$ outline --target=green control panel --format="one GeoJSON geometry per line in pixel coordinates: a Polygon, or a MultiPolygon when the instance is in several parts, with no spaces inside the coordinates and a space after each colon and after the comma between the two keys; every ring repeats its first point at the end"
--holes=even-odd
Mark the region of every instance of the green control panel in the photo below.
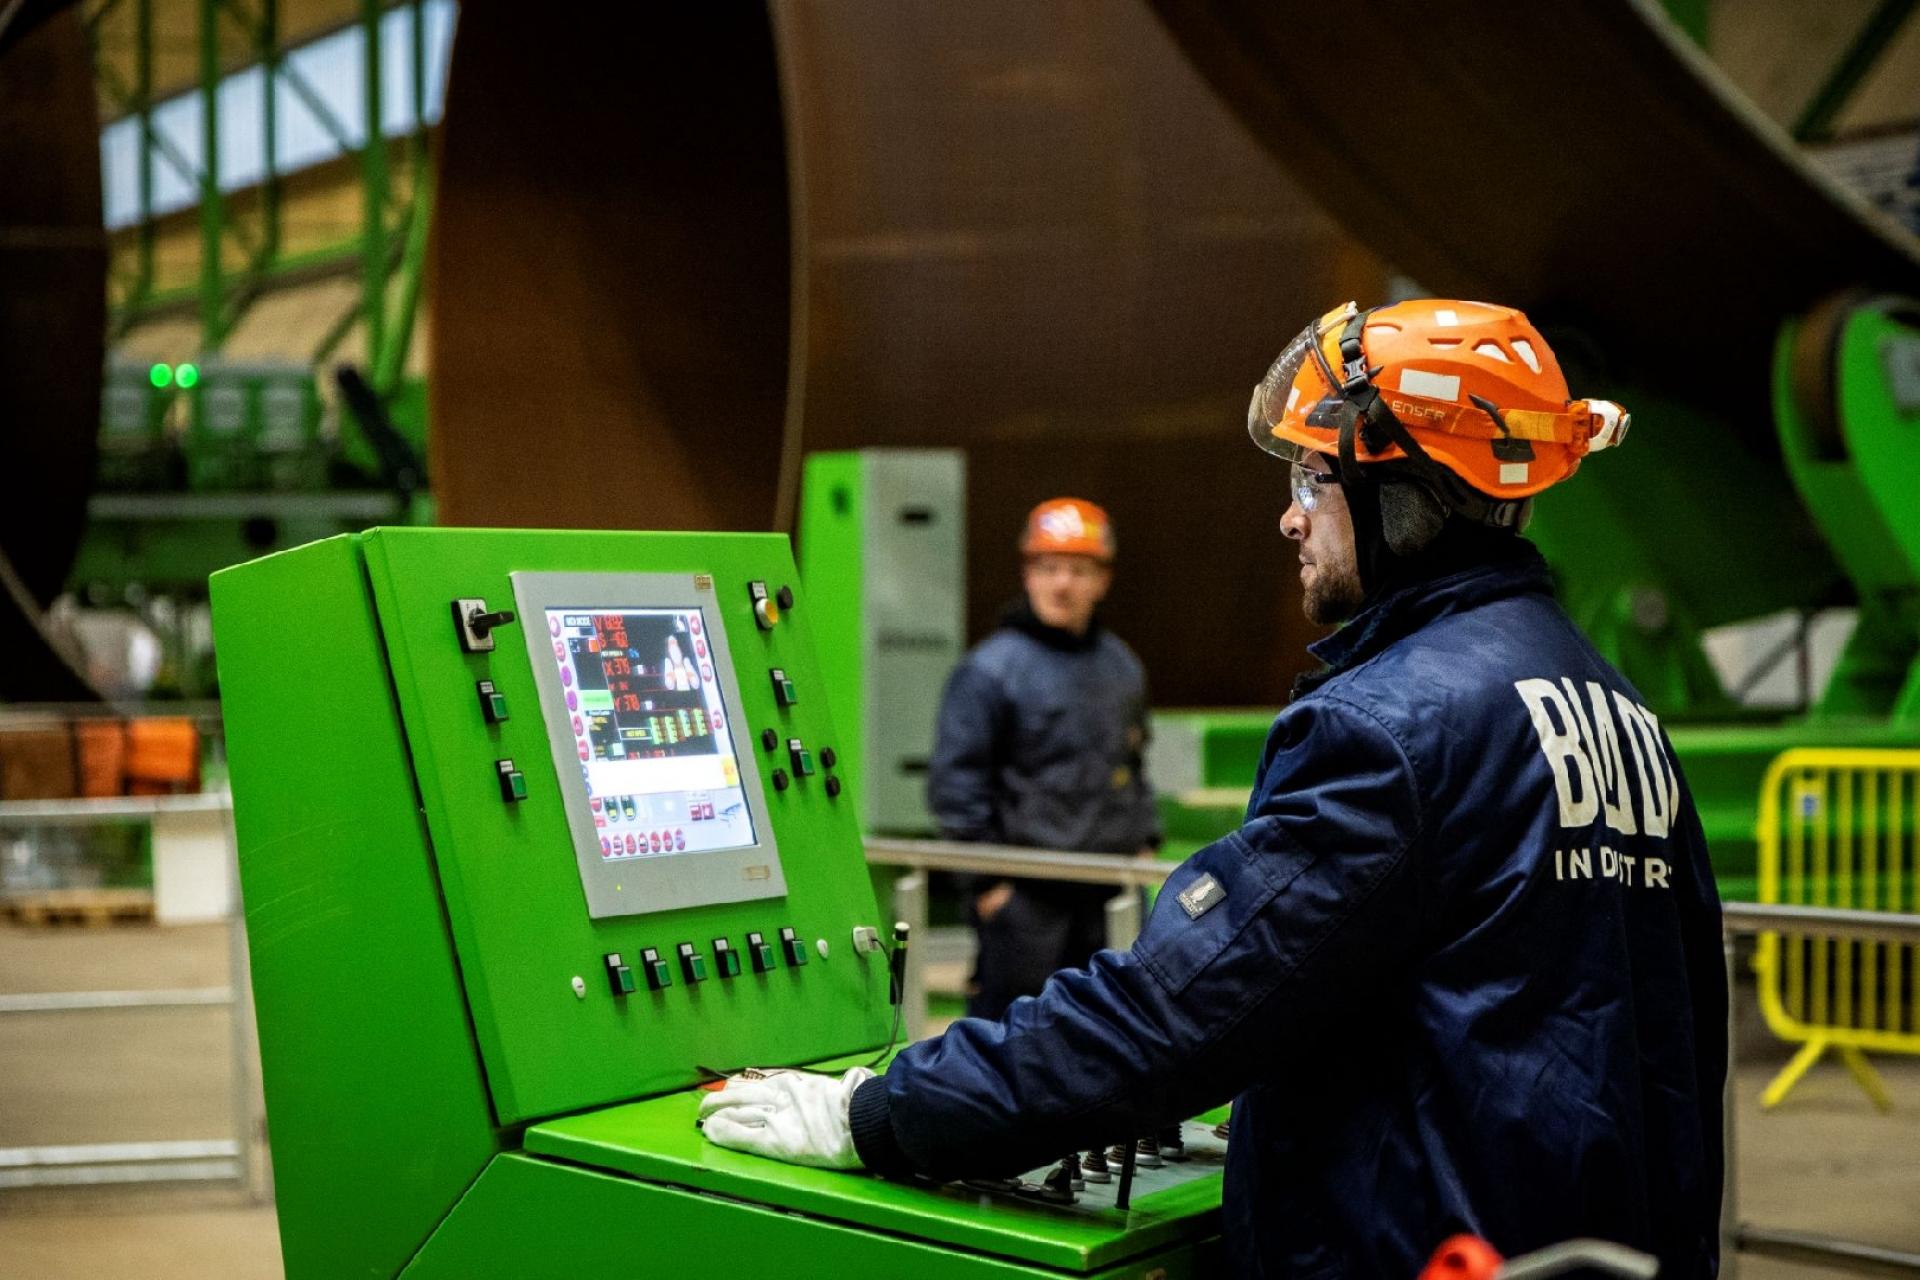
{"type": "Polygon", "coordinates": [[[678,1275],[714,1267],[714,1240],[747,1269],[822,1274],[1185,1276],[1202,1273],[1217,1221],[1220,1156],[1199,1131],[1180,1175],[1143,1176],[1134,1207],[1052,1186],[946,1188],[796,1168],[711,1146],[692,1124],[701,1084],[740,1068],[873,1062],[895,1029],[886,938],[857,831],[856,789],[847,778],[787,540],[778,535],[382,529],[313,544],[215,574],[211,589],[283,1255],[289,1280],[339,1276],[678,1275]]]}
{"type": "MultiPolygon", "coordinates": [[[[891,1025],[885,957],[854,948],[854,929],[880,925],[851,805],[827,791],[817,761],[835,742],[824,702],[796,703],[789,691],[818,679],[787,543],[778,536],[500,532],[390,529],[341,540],[349,557],[307,548],[221,574],[216,595],[242,838],[273,820],[248,805],[262,771],[313,769],[299,747],[311,719],[355,714],[392,720],[404,740],[469,1014],[497,1119],[506,1124],[695,1084],[702,1069],[813,1060],[880,1044],[891,1025]],[[346,705],[275,698],[270,707],[232,697],[275,669],[291,627],[323,640],[378,645],[361,659],[383,675],[346,705]],[[307,603],[319,598],[301,560],[350,574],[378,626],[357,638],[307,603]],[[275,748],[254,750],[254,717],[262,717],[275,748]]],[[[352,831],[303,834],[302,843],[353,840],[352,831]]]]}

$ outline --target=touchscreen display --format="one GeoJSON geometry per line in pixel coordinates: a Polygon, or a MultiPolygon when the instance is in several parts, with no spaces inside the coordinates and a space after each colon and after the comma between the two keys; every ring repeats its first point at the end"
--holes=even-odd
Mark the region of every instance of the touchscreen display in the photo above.
{"type": "Polygon", "coordinates": [[[603,860],[661,857],[752,846],[757,840],[735,753],[733,716],[717,679],[704,614],[699,607],[633,608],[547,608],[547,628],[603,860]]]}

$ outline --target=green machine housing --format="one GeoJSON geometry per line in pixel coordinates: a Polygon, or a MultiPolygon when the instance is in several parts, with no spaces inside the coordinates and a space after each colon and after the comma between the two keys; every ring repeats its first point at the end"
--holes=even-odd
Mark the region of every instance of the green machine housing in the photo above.
{"type": "Polygon", "coordinates": [[[710,1146],[693,1126],[699,1087],[716,1070],[803,1063],[834,1070],[885,1053],[895,1021],[882,928],[862,856],[852,792],[837,773],[829,697],[800,697],[822,679],[786,538],[777,535],[380,529],[319,542],[216,574],[212,591],[283,1252],[289,1277],[766,1274],[1182,1276],[1204,1272],[1218,1231],[1219,1153],[1203,1149],[1181,1177],[1142,1182],[1128,1212],[1098,1197],[1067,1204],[779,1164],[710,1146]]]}

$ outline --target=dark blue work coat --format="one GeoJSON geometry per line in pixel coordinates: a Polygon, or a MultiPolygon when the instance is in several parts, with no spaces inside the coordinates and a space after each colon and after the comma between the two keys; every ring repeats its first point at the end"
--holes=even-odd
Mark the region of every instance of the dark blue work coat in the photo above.
{"type": "Polygon", "coordinates": [[[928,802],[943,835],[951,839],[1103,853],[1134,853],[1159,842],[1158,813],[1141,764],[1147,729],[1146,681],[1140,660],[1120,638],[1097,624],[1082,637],[1040,624],[1023,600],[1009,609],[998,628],[965,656],[944,687],[928,781],[928,802]]]}
{"type": "Polygon", "coordinates": [[[870,1169],[948,1177],[1015,1172],[1233,1100],[1224,1210],[1228,1244],[1243,1275],[1411,1277],[1449,1233],[1475,1231],[1510,1255],[1574,1236],[1598,1236],[1654,1251],[1668,1280],[1716,1272],[1726,1007],[1718,902],[1695,807],[1657,720],[1554,603],[1539,557],[1520,541],[1506,559],[1390,595],[1315,649],[1332,670],[1275,720],[1244,825],[1176,870],[1136,945],[1060,975],[997,1021],[962,1019],[940,1037],[912,1046],[852,1100],[855,1144],[870,1169]]]}

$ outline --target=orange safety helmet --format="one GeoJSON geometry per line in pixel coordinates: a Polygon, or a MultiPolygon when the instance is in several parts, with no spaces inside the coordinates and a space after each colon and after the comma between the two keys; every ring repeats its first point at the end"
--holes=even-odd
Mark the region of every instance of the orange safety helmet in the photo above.
{"type": "Polygon", "coordinates": [[[1081,499],[1062,497],[1043,502],[1030,511],[1020,543],[1021,555],[1073,554],[1090,556],[1104,563],[1112,562],[1116,548],[1111,522],[1106,512],[1099,506],[1081,499]]]}
{"type": "Polygon", "coordinates": [[[1587,453],[1621,443],[1631,421],[1620,405],[1604,400],[1570,400],[1565,379],[1550,348],[1525,315],[1513,308],[1470,301],[1419,299],[1362,311],[1352,303],[1324,315],[1290,343],[1252,394],[1248,431],[1264,450],[1295,462],[1316,451],[1336,459],[1343,483],[1360,481],[1362,465],[1399,462],[1453,511],[1487,526],[1517,527],[1524,521],[1530,497],[1571,476],[1587,453]]]}

